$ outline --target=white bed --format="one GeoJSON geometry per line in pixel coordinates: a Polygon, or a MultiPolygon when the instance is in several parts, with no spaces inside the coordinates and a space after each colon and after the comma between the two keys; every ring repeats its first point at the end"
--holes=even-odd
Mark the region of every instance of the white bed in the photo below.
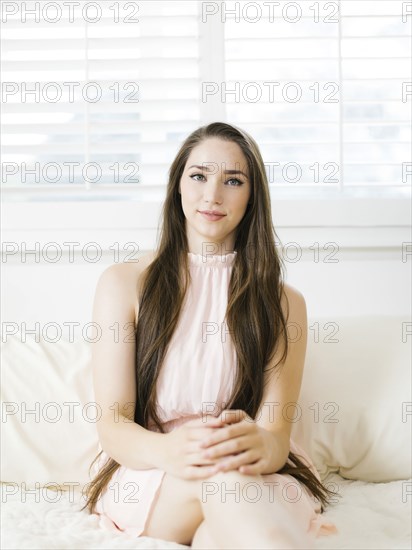
{"type": "MultiPolygon", "coordinates": [[[[309,326],[319,323],[321,338],[316,338],[316,331],[310,330],[305,371],[299,402],[301,416],[293,427],[292,435],[312,457],[325,483],[333,483],[342,496],[326,510],[325,516],[336,524],[340,534],[317,538],[316,549],[402,549],[411,548],[411,512],[412,490],[411,467],[411,372],[410,359],[412,324],[407,317],[346,317],[337,319],[309,319],[309,326]]],[[[97,435],[88,404],[94,403],[90,367],[90,347],[86,342],[62,340],[52,343],[30,337],[24,343],[20,332],[2,342],[2,432],[1,461],[2,520],[1,549],[186,548],[180,545],[150,538],[137,539],[103,530],[97,516],[79,510],[84,503],[81,492],[62,490],[71,487],[82,488],[88,481],[88,467],[97,452],[97,435]],[[72,408],[74,416],[70,418],[68,403],[77,403],[72,408]]]]}
{"type": "MultiPolygon", "coordinates": [[[[83,502],[80,493],[75,494],[61,493],[45,489],[26,495],[26,502],[23,502],[21,491],[13,495],[7,494],[3,485],[2,535],[1,548],[6,549],[79,549],[108,548],[119,549],[150,548],[188,548],[184,546],[146,537],[135,539],[121,533],[117,534],[102,530],[98,525],[97,517],[79,511],[83,502]]],[[[338,484],[342,497],[337,505],[329,508],[324,515],[334,521],[339,530],[339,534],[317,539],[316,549],[411,549],[411,534],[410,529],[411,515],[410,496],[408,502],[401,501],[405,482],[397,481],[386,483],[371,483],[359,481],[345,480],[336,474],[332,474],[329,479],[338,484]]]]}

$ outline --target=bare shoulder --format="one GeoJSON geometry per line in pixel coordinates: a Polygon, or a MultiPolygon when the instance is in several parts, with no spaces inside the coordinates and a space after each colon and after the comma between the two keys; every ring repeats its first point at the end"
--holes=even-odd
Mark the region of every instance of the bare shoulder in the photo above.
{"type": "Polygon", "coordinates": [[[135,323],[138,316],[138,290],[142,273],[148,267],[155,257],[156,253],[156,250],[152,250],[139,257],[137,262],[123,262],[110,265],[105,270],[102,275],[110,278],[111,284],[115,284],[121,286],[128,295],[135,312],[135,323]]]}
{"type": "Polygon", "coordinates": [[[104,273],[111,275],[114,278],[118,279],[126,285],[129,283],[133,285],[137,283],[142,272],[148,267],[155,257],[156,251],[152,250],[141,256],[137,262],[122,262],[110,265],[106,269],[104,273]]]}
{"type": "Polygon", "coordinates": [[[301,318],[306,316],[306,302],[304,297],[302,293],[295,287],[287,283],[284,283],[283,288],[282,300],[281,301],[283,310],[286,318],[292,319],[297,317],[301,318]],[[288,311],[289,315],[287,316],[288,311]]]}

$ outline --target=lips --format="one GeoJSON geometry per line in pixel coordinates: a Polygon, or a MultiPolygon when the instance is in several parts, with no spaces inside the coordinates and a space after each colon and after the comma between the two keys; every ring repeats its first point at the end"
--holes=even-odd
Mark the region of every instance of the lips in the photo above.
{"type": "Polygon", "coordinates": [[[199,211],[199,212],[206,220],[211,221],[216,221],[220,220],[225,216],[224,214],[220,214],[212,211],[199,211]]]}
{"type": "Polygon", "coordinates": [[[206,210],[204,211],[198,211],[201,213],[211,215],[216,215],[222,216],[226,215],[218,211],[214,211],[206,210]]]}

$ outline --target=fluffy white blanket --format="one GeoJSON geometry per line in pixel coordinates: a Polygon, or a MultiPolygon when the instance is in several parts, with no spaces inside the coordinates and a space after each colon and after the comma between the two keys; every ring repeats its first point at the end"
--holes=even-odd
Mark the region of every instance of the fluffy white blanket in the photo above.
{"type": "MultiPolygon", "coordinates": [[[[128,549],[149,548],[164,549],[189,548],[181,545],[147,537],[135,539],[121,533],[114,533],[101,529],[98,524],[98,517],[79,510],[84,503],[80,494],[61,493],[46,489],[28,492],[2,484],[2,525],[1,548],[6,549],[54,550],[73,549],[128,549]],[[10,489],[17,490],[12,495],[10,489]]],[[[316,549],[411,549],[411,524],[412,480],[386,483],[370,483],[346,480],[334,473],[326,481],[337,483],[342,497],[325,512],[325,517],[335,522],[340,534],[317,538],[316,549]]]]}

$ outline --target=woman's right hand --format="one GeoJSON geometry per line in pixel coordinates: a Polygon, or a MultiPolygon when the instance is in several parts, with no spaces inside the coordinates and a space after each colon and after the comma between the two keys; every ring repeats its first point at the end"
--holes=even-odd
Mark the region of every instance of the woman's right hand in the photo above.
{"type": "Polygon", "coordinates": [[[216,473],[216,466],[220,460],[213,460],[201,457],[201,454],[204,449],[199,446],[206,437],[225,425],[220,419],[211,415],[203,415],[202,417],[187,421],[182,425],[165,434],[164,434],[161,463],[160,467],[168,473],[177,477],[188,480],[203,479],[208,477],[216,473]]]}

